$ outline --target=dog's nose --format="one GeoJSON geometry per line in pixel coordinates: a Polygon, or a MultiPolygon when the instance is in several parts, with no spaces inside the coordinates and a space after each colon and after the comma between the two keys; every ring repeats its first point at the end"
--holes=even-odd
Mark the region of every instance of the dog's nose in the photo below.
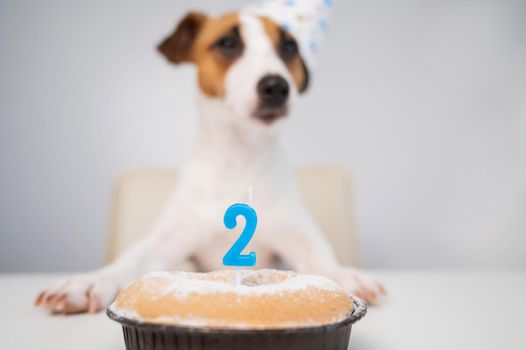
{"type": "Polygon", "coordinates": [[[262,106],[267,107],[280,107],[284,105],[287,100],[289,93],[289,84],[282,76],[278,75],[265,75],[259,82],[257,86],[257,90],[260,100],[262,106]]]}

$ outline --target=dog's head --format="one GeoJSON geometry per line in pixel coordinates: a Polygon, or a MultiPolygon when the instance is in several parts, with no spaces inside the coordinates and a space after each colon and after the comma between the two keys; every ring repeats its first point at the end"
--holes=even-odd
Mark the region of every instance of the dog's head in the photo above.
{"type": "Polygon", "coordinates": [[[297,94],[305,91],[309,82],[309,74],[295,39],[277,24],[268,18],[236,13],[228,14],[220,17],[212,18],[200,13],[193,12],[186,15],[177,26],[176,30],[159,45],[159,51],[173,64],[192,63],[197,67],[199,88],[205,98],[222,110],[218,117],[238,123],[254,123],[262,125],[269,125],[288,115],[297,94]]]}

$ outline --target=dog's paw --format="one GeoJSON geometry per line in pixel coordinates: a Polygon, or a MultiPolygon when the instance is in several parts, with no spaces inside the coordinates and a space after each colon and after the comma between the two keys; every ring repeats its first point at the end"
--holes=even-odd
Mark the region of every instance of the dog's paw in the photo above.
{"type": "Polygon", "coordinates": [[[111,304],[120,290],[120,286],[115,279],[110,276],[95,272],[93,273],[75,276],[61,280],[52,287],[41,292],[37,297],[35,301],[35,305],[46,309],[53,313],[62,314],[68,314],[86,312],[94,313],[98,311],[102,310],[111,304]]]}
{"type": "Polygon", "coordinates": [[[386,290],[383,285],[358,269],[348,268],[343,268],[343,269],[332,275],[333,279],[337,282],[349,293],[360,298],[369,304],[377,304],[382,296],[386,295],[386,290]]]}

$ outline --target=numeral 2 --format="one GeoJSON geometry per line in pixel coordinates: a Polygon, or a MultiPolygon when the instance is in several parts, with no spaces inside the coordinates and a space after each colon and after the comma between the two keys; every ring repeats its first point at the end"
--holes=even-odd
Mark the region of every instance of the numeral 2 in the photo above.
{"type": "Polygon", "coordinates": [[[252,238],[257,225],[257,216],[255,210],[251,207],[245,204],[241,204],[237,203],[230,206],[227,210],[224,216],[224,224],[229,229],[234,229],[237,225],[237,217],[242,216],[245,218],[246,224],[240,236],[228,251],[223,258],[223,264],[226,266],[255,266],[256,262],[256,252],[251,252],[245,255],[241,254],[252,238]]]}

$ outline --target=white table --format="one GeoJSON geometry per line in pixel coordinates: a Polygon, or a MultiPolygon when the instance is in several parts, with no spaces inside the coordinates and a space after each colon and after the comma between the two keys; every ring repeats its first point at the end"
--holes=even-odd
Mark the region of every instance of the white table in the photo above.
{"type": "MultiPolygon", "coordinates": [[[[381,306],[370,308],[368,315],[353,327],[350,348],[354,350],[441,349],[526,349],[526,271],[506,272],[376,271],[372,273],[388,287],[390,295],[381,306]]],[[[57,349],[94,350],[123,350],[124,346],[120,326],[110,320],[102,313],[96,315],[52,316],[32,307],[32,302],[37,292],[57,279],[59,275],[0,275],[0,350],[28,349],[53,350],[57,349]]]]}

